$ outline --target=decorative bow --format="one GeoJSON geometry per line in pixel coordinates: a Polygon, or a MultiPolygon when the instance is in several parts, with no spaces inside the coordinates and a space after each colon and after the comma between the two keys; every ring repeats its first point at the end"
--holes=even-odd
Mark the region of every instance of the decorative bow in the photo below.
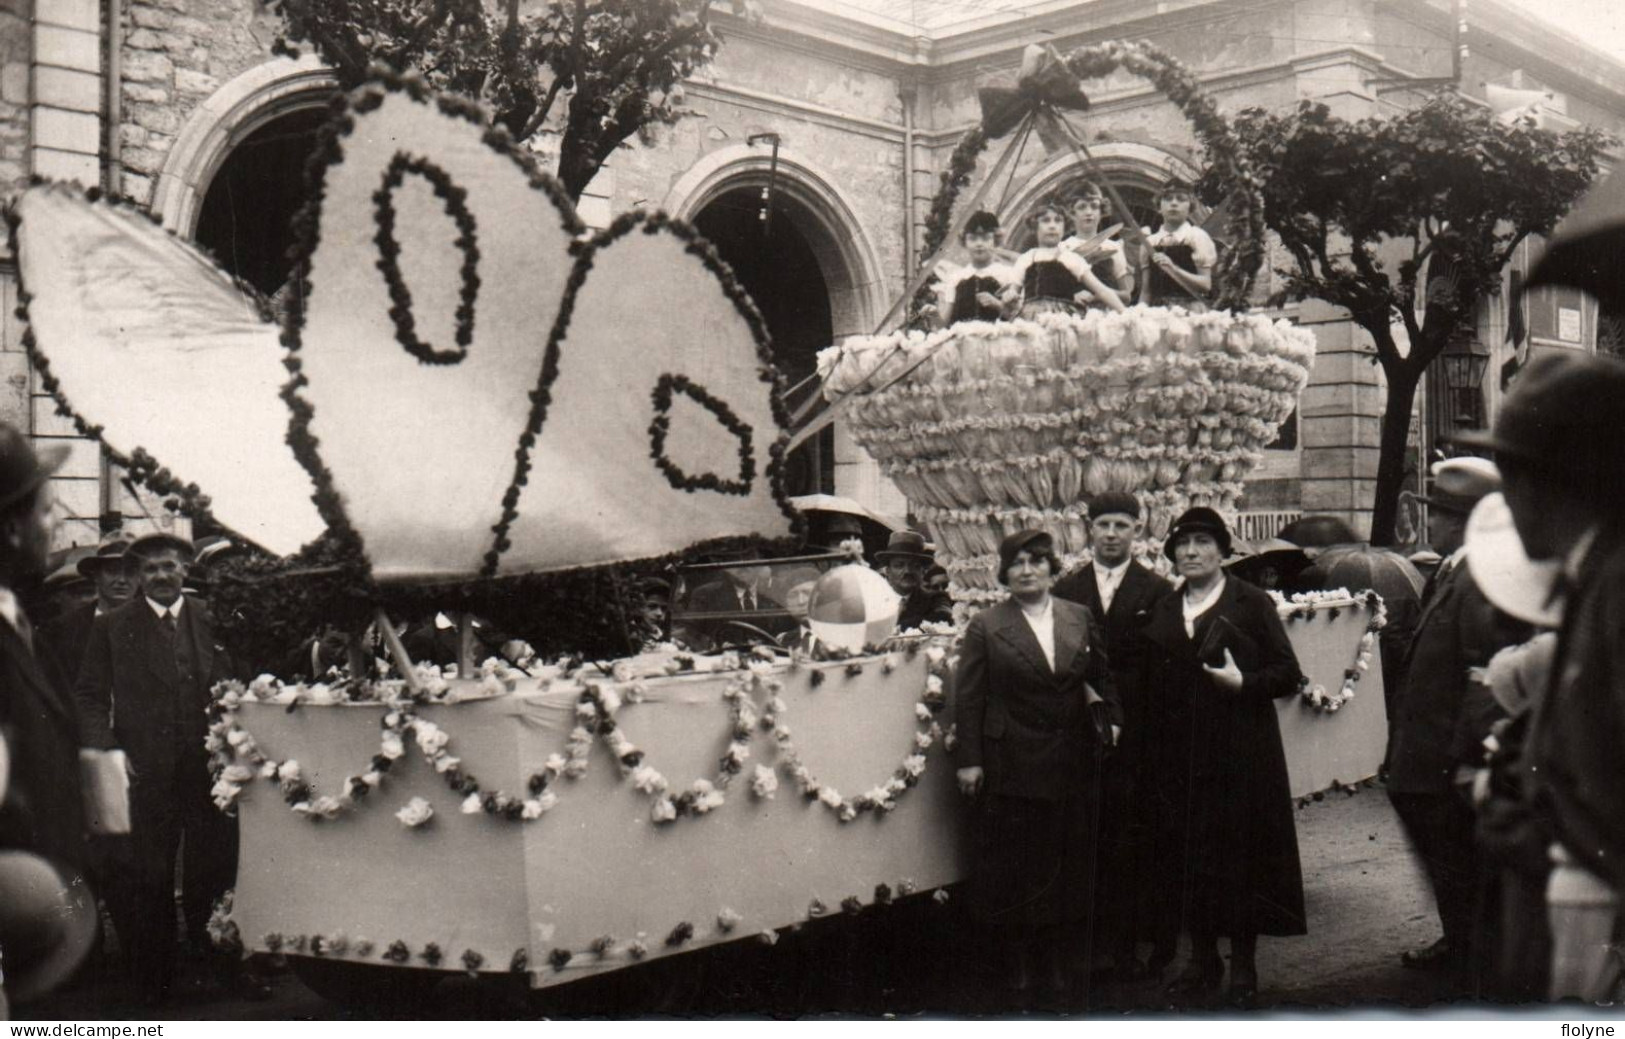
{"type": "Polygon", "coordinates": [[[988,138],[996,140],[1016,128],[1027,115],[1036,114],[1046,107],[1081,111],[1088,110],[1090,103],[1080,86],[1080,82],[1053,47],[1030,45],[1025,48],[1015,87],[984,87],[977,92],[982,111],[982,127],[988,138]]]}

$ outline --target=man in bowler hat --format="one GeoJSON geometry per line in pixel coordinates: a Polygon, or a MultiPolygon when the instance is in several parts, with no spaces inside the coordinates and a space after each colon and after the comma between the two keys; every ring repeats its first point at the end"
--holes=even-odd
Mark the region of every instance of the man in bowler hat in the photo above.
{"type": "Polygon", "coordinates": [[[934,555],[929,551],[924,537],[917,532],[905,530],[892,533],[885,549],[876,553],[875,558],[892,588],[902,599],[897,627],[901,631],[919,629],[924,622],[952,623],[952,602],[946,594],[929,590],[924,585],[925,573],[934,563],[934,555]]]}
{"type": "Polygon", "coordinates": [[[1543,848],[1553,869],[1545,889],[1552,944],[1550,997],[1595,1001],[1620,995],[1621,896],[1625,891],[1625,768],[1621,767],[1621,734],[1625,732],[1625,529],[1625,508],[1620,497],[1625,471],[1625,362],[1564,352],[1539,355],[1525,368],[1489,434],[1466,434],[1457,440],[1493,450],[1504,478],[1504,494],[1529,557],[1560,561],[1564,611],[1549,685],[1537,699],[1524,747],[1523,796],[1534,822],[1529,838],[1543,848]]]}
{"type": "Polygon", "coordinates": [[[1143,809],[1144,797],[1137,797],[1146,763],[1144,749],[1156,735],[1145,731],[1147,716],[1142,670],[1146,647],[1142,630],[1155,603],[1172,590],[1171,584],[1131,556],[1135,539],[1143,534],[1142,513],[1137,499],[1131,494],[1110,491],[1091,500],[1089,523],[1092,562],[1058,580],[1053,594],[1088,607],[1103,633],[1125,718],[1123,735],[1114,758],[1106,763],[1102,779],[1100,838],[1100,878],[1097,885],[1096,918],[1104,936],[1101,945],[1113,955],[1113,972],[1123,980],[1135,980],[1146,973],[1135,948],[1140,937],[1154,941],[1152,968],[1159,971],[1173,960],[1175,936],[1140,932],[1156,914],[1145,911],[1145,899],[1156,897],[1143,880],[1153,872],[1149,863],[1151,824],[1143,809]]]}
{"type": "MultiPolygon", "coordinates": [[[[230,664],[200,600],[182,593],[194,548],[188,540],[165,532],[139,537],[128,549],[138,568],[141,592],[132,600],[95,620],[75,690],[86,746],[124,749],[131,769],[131,864],[117,897],[109,898],[120,932],[129,936],[132,968],[148,999],[159,1003],[169,995],[178,974],[173,892],[177,858],[181,858],[182,900],[186,936],[197,950],[209,950],[206,925],[216,900],[234,883],[237,863],[237,824],[214,805],[210,793],[212,781],[205,745],[212,685],[228,676],[230,664]]],[[[214,959],[219,982],[250,998],[264,996],[263,985],[223,958],[214,959]]]]}
{"type": "Polygon", "coordinates": [[[66,458],[66,447],[47,448],[37,455],[22,432],[0,422],[0,743],[9,766],[0,766],[0,957],[0,979],[11,999],[23,1003],[65,979],[90,948],[95,928],[95,900],[84,884],[84,820],[79,768],[80,748],[73,703],[60,681],[53,656],[43,651],[16,592],[45,573],[50,546],[52,498],[48,478],[66,458]]]}
{"type": "Polygon", "coordinates": [[[44,629],[45,637],[63,666],[70,681],[77,677],[94,619],[129,601],[135,595],[138,585],[135,562],[126,552],[134,537],[123,530],[104,536],[95,553],[78,561],[76,571],[94,584],[96,594],[93,600],[69,608],[44,629]]]}

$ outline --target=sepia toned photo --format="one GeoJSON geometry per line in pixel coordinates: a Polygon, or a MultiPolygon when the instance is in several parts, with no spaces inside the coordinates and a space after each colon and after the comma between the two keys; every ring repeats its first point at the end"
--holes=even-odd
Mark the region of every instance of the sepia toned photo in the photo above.
{"type": "Polygon", "coordinates": [[[182,1028],[201,1022],[892,1020],[1151,1022],[1164,1029],[1356,1013],[1427,1022],[1469,1012],[1601,1036],[1625,991],[1625,277],[1625,8],[1599,0],[443,0],[0,0],[0,366],[0,1021],[182,1028]]]}

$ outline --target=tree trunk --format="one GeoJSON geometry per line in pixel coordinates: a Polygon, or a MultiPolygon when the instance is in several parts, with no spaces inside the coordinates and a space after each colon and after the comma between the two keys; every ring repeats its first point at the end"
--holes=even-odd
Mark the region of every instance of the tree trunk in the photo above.
{"type": "Polygon", "coordinates": [[[1406,455],[1414,398],[1423,367],[1414,365],[1409,360],[1385,368],[1388,382],[1380,435],[1379,462],[1373,507],[1371,541],[1372,545],[1387,546],[1395,543],[1399,497],[1404,483],[1406,455]]]}

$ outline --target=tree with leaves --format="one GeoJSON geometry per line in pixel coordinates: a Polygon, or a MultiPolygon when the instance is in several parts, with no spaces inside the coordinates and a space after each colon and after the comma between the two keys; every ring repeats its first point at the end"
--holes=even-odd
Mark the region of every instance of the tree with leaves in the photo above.
{"type": "MultiPolygon", "coordinates": [[[[572,199],[577,199],[617,146],[651,124],[674,121],[681,113],[681,82],[710,61],[721,42],[711,23],[711,0],[550,0],[522,14],[517,0],[280,0],[276,4],[283,23],[275,50],[294,55],[308,44],[335,70],[345,90],[364,82],[373,62],[423,75],[434,89],[473,98],[488,106],[494,121],[524,143],[548,127],[559,132],[558,178],[572,199]]],[[[756,0],[731,0],[734,12],[753,21],[761,19],[756,0]]]]}
{"type": "MultiPolygon", "coordinates": [[[[1500,290],[1502,272],[1519,243],[1531,234],[1547,234],[1596,177],[1599,157],[1613,142],[1607,134],[1587,127],[1556,135],[1525,121],[1508,124],[1462,96],[1447,92],[1401,114],[1350,121],[1335,116],[1325,105],[1307,101],[1285,115],[1248,108],[1234,122],[1264,192],[1265,220],[1293,261],[1282,274],[1286,299],[1316,298],[1344,308],[1371,337],[1387,381],[1372,532],[1376,544],[1393,543],[1414,396],[1423,374],[1455,336],[1474,329],[1477,304],[1500,290]],[[1402,325],[1409,349],[1401,349],[1393,326],[1402,325]]],[[[1221,198],[1234,187],[1211,173],[1199,188],[1205,198],[1221,198]]]]}

